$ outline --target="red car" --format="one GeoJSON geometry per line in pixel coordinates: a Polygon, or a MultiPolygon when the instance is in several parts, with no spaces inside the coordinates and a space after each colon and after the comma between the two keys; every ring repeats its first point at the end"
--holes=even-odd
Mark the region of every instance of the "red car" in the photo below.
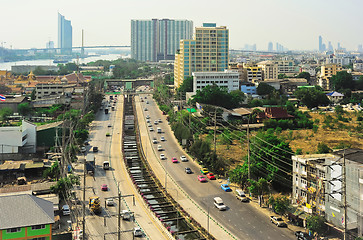
{"type": "Polygon", "coordinates": [[[101,187],[102,192],[103,191],[107,191],[108,189],[108,188],[107,184],[103,184],[101,187]]]}
{"type": "Polygon", "coordinates": [[[205,177],[201,175],[197,175],[199,176],[197,177],[200,182],[206,182],[208,181],[204,178],[205,177]]]}
{"type": "Polygon", "coordinates": [[[172,160],[173,163],[178,163],[178,161],[176,157],[173,157],[172,160]]]}
{"type": "Polygon", "coordinates": [[[209,173],[206,175],[208,179],[213,180],[217,179],[216,178],[213,173],[209,173]]]}

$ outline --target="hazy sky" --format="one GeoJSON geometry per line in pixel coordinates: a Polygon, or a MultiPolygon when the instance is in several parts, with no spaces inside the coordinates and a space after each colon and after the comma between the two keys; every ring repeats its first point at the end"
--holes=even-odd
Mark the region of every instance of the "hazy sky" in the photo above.
{"type": "Polygon", "coordinates": [[[329,39],[335,48],[338,41],[348,49],[356,49],[358,44],[363,44],[363,32],[360,27],[363,22],[363,0],[347,0],[343,1],[333,0],[185,0],[181,1],[171,0],[55,0],[0,0],[0,42],[6,42],[4,47],[23,48],[44,48],[47,41],[53,40],[57,46],[57,11],[65,16],[67,20],[71,20],[73,28],[73,46],[81,46],[81,29],[85,30],[85,45],[130,45],[130,19],[168,18],[193,20],[195,26],[199,26],[204,22],[214,22],[221,26],[227,26],[230,31],[230,48],[238,49],[247,44],[257,44],[257,49],[265,50],[269,41],[279,43],[290,49],[301,50],[318,48],[318,36],[322,35],[327,46],[329,39]]]}

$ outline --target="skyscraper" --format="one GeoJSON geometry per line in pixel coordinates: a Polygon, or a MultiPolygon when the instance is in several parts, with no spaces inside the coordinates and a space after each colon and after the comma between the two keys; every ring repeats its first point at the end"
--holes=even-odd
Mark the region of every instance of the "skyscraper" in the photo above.
{"type": "Polygon", "coordinates": [[[332,45],[330,41],[329,40],[328,46],[328,50],[329,52],[333,52],[334,50],[332,45]]]}
{"type": "Polygon", "coordinates": [[[268,52],[273,52],[273,44],[274,43],[270,42],[268,44],[268,52]]]}
{"type": "Polygon", "coordinates": [[[179,52],[175,55],[174,74],[174,84],[177,88],[181,85],[185,77],[192,75],[192,72],[210,72],[223,71],[228,68],[229,54],[229,30],[224,26],[217,27],[215,23],[203,23],[203,27],[195,27],[195,33],[194,40],[188,39],[180,41],[180,47],[179,52]]]}
{"type": "Polygon", "coordinates": [[[59,13],[58,14],[58,48],[61,48],[61,53],[64,54],[70,54],[72,51],[72,27],[71,22],[70,20],[66,20],[64,16],[59,13]]]}
{"type": "Polygon", "coordinates": [[[319,52],[325,51],[323,49],[323,45],[322,38],[323,37],[319,36],[319,52]]]}
{"type": "Polygon", "coordinates": [[[156,19],[150,20],[131,20],[131,58],[142,61],[149,61],[156,62],[160,60],[174,60],[175,53],[179,46],[179,40],[191,38],[193,33],[193,22],[188,20],[156,19]]]}

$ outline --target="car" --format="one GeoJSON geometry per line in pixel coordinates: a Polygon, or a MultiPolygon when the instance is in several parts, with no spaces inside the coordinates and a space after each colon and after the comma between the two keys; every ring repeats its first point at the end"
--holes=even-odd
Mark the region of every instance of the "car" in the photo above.
{"type": "Polygon", "coordinates": [[[150,119],[150,116],[148,115],[147,114],[146,119],[150,119]]]}
{"type": "Polygon", "coordinates": [[[103,191],[107,191],[108,189],[108,188],[107,184],[102,184],[101,187],[102,192],[103,191]]]}
{"type": "Polygon", "coordinates": [[[150,119],[146,119],[148,120],[145,122],[150,123],[150,119]]]}
{"type": "Polygon", "coordinates": [[[85,146],[82,146],[80,150],[81,153],[85,153],[87,150],[85,146]]]}
{"type": "Polygon", "coordinates": [[[142,232],[141,228],[137,227],[135,227],[133,231],[133,236],[136,237],[142,237],[143,236],[143,232],[142,232]]]}
{"type": "Polygon", "coordinates": [[[187,162],[188,160],[183,154],[180,158],[181,161],[183,162],[187,162]]]}
{"type": "Polygon", "coordinates": [[[207,181],[204,176],[200,175],[198,175],[197,179],[201,182],[207,182],[207,181]]]}
{"type": "Polygon", "coordinates": [[[147,99],[147,96],[145,96],[145,99],[147,99]]]}
{"type": "Polygon", "coordinates": [[[209,173],[206,175],[208,179],[213,180],[217,179],[216,178],[213,173],[209,173]]]}
{"type": "Polygon", "coordinates": [[[89,141],[87,139],[85,142],[84,140],[84,145],[89,145],[89,141]]]}
{"type": "Polygon", "coordinates": [[[226,192],[231,192],[232,191],[228,184],[221,184],[221,189],[225,191],[226,192]]]}
{"type": "Polygon", "coordinates": [[[155,144],[157,143],[157,139],[155,138],[153,138],[152,143],[155,144]]]}
{"type": "Polygon", "coordinates": [[[201,168],[200,171],[202,174],[207,174],[209,172],[207,168],[201,168]]]}
{"type": "Polygon", "coordinates": [[[143,98],[142,100],[141,98],[141,102],[144,102],[143,98]]]}
{"type": "Polygon", "coordinates": [[[160,141],[165,141],[165,137],[163,136],[161,136],[160,139],[160,141]]]}
{"type": "Polygon", "coordinates": [[[150,127],[149,129],[150,131],[154,131],[153,127],[150,127]]]}
{"type": "Polygon", "coordinates": [[[158,122],[161,123],[162,123],[162,121],[159,117],[158,122]]]}
{"type": "Polygon", "coordinates": [[[108,127],[112,127],[112,125],[110,124],[108,124],[108,127]]]}
{"type": "Polygon", "coordinates": [[[152,127],[152,124],[150,123],[149,122],[148,127],[152,127]]]}
{"type": "Polygon", "coordinates": [[[272,223],[279,227],[287,227],[287,225],[281,217],[274,216],[270,216],[270,219],[271,223],[272,223]]]}
{"type": "Polygon", "coordinates": [[[115,203],[114,202],[112,198],[108,198],[107,200],[106,198],[106,205],[109,206],[114,206],[115,203]]]}
{"type": "Polygon", "coordinates": [[[157,148],[158,151],[162,151],[163,149],[161,145],[158,145],[157,148]]]}
{"type": "Polygon", "coordinates": [[[149,101],[146,101],[146,104],[149,104],[149,101]]]}
{"type": "Polygon", "coordinates": [[[245,195],[244,191],[240,189],[236,189],[236,198],[241,201],[244,202],[249,202],[249,198],[245,195]]]}
{"type": "Polygon", "coordinates": [[[148,109],[146,108],[144,108],[144,111],[148,111],[148,109]]]}
{"type": "Polygon", "coordinates": [[[295,233],[295,237],[296,236],[298,240],[311,240],[313,239],[308,233],[300,231],[296,231],[295,233]]]}
{"type": "Polygon", "coordinates": [[[178,163],[178,161],[176,157],[172,157],[172,162],[174,163],[178,163]]]}
{"type": "Polygon", "coordinates": [[[97,146],[94,146],[93,148],[93,152],[98,152],[99,151],[97,146]]]}
{"type": "Polygon", "coordinates": [[[192,171],[188,166],[187,168],[186,166],[185,171],[187,174],[191,174],[192,172],[192,171]]]}
{"type": "Polygon", "coordinates": [[[161,160],[165,160],[166,159],[165,154],[160,154],[160,158],[161,160]]]}
{"type": "Polygon", "coordinates": [[[154,122],[155,125],[158,125],[158,121],[156,119],[154,122]]]}
{"type": "Polygon", "coordinates": [[[212,200],[214,200],[214,206],[220,211],[226,210],[227,208],[223,202],[223,201],[220,197],[216,197],[212,200]]]}
{"type": "Polygon", "coordinates": [[[62,210],[63,217],[64,216],[70,215],[70,210],[69,205],[63,205],[62,210]]]}

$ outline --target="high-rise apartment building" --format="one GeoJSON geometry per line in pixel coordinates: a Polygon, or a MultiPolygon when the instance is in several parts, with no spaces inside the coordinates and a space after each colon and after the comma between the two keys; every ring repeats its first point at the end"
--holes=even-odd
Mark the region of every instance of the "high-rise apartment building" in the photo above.
{"type": "Polygon", "coordinates": [[[131,57],[135,60],[156,62],[160,60],[174,60],[176,51],[179,47],[180,40],[192,38],[193,30],[193,22],[188,20],[156,19],[150,20],[131,20],[131,57]]]}
{"type": "Polygon", "coordinates": [[[263,76],[264,80],[274,80],[278,79],[278,67],[277,63],[270,61],[262,61],[257,64],[258,67],[261,68],[262,72],[263,72],[263,76]]]}
{"type": "Polygon", "coordinates": [[[223,71],[228,68],[229,56],[229,30],[224,26],[217,27],[215,23],[204,23],[202,27],[195,27],[195,33],[194,40],[184,40],[180,41],[180,48],[175,57],[174,74],[174,83],[175,87],[179,87],[182,83],[185,77],[192,75],[192,72],[212,72],[223,71]]]}
{"type": "Polygon", "coordinates": [[[268,52],[273,52],[273,44],[274,43],[270,42],[268,44],[268,52]]]}
{"type": "Polygon", "coordinates": [[[72,27],[71,22],[70,20],[66,20],[64,16],[59,13],[58,14],[58,47],[61,48],[61,53],[64,54],[70,54],[72,51],[72,27]]]}

